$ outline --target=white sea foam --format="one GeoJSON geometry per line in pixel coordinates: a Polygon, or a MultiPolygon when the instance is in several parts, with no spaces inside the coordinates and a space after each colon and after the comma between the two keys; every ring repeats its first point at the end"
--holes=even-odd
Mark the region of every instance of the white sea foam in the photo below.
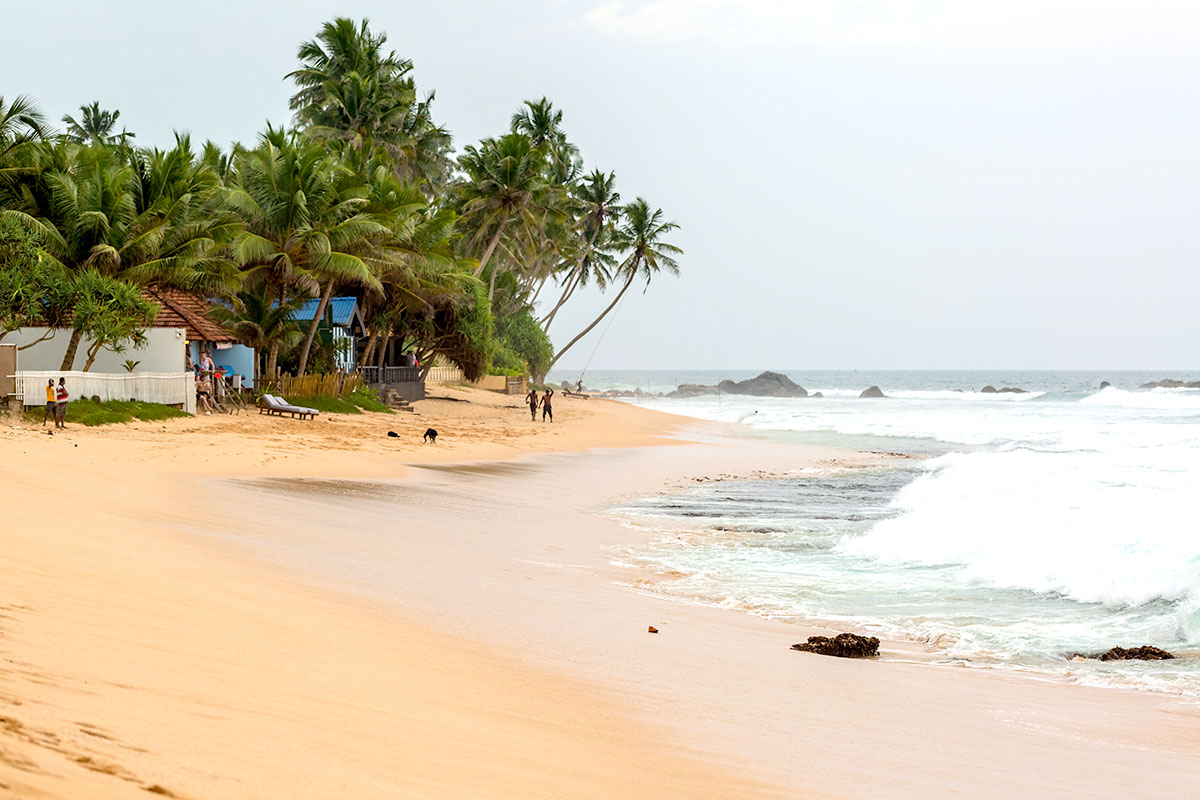
{"type": "Polygon", "coordinates": [[[776,615],[844,620],[877,632],[932,642],[949,657],[1042,670],[1085,682],[1110,682],[1200,694],[1200,666],[1187,658],[1166,666],[1061,666],[1061,652],[1148,643],[1195,650],[1200,643],[1200,391],[1167,389],[1040,392],[999,395],[937,390],[888,391],[886,400],[860,400],[856,389],[818,387],[825,399],[710,397],[647,402],[672,412],[738,423],[763,432],[798,431],[845,437],[849,446],[887,446],[859,437],[889,437],[936,442],[944,454],[921,465],[921,475],[893,496],[886,517],[846,527],[831,540],[819,519],[806,520],[792,538],[822,536],[837,544],[810,552],[784,536],[754,536],[739,547],[739,537],[689,537],[646,557],[665,569],[690,576],[672,583],[672,591],[776,615]]]}

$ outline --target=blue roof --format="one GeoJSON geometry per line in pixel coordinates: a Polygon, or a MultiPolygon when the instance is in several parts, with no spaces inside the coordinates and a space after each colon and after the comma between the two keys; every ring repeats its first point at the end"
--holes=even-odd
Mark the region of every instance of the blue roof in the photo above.
{"type": "MultiPolygon", "coordinates": [[[[328,309],[334,325],[350,327],[355,314],[357,301],[356,297],[335,297],[330,299],[328,309]]],[[[292,318],[296,320],[312,320],[319,304],[319,298],[314,298],[307,301],[293,313],[292,318]]]]}

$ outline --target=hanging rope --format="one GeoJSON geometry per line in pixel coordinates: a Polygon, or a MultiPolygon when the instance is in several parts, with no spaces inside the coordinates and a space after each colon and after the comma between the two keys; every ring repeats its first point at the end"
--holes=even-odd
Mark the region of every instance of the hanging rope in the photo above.
{"type": "Polygon", "coordinates": [[[609,321],[605,326],[593,349],[593,350],[580,374],[579,381],[581,383],[586,372],[600,345],[628,296],[628,292],[613,310],[609,321]]]}

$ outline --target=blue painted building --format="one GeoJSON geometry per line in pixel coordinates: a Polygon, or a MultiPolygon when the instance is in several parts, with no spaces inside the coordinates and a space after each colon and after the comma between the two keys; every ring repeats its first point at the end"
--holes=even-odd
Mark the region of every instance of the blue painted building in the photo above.
{"type": "MultiPolygon", "coordinates": [[[[365,324],[355,297],[335,297],[330,299],[323,318],[318,328],[318,335],[323,341],[332,343],[334,347],[334,363],[337,368],[349,372],[354,371],[356,367],[357,342],[365,333],[365,324]]],[[[319,304],[319,299],[314,298],[307,301],[293,313],[292,318],[305,327],[311,323],[319,304]]]]}

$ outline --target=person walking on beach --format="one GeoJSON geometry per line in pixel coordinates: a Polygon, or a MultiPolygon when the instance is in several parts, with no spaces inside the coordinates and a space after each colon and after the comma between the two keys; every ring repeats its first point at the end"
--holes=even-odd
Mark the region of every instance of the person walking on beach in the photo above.
{"type": "Polygon", "coordinates": [[[553,416],[551,402],[554,392],[552,388],[547,387],[541,402],[543,411],[542,420],[544,423],[549,416],[549,422],[553,423],[553,416]]]}
{"type": "Polygon", "coordinates": [[[536,388],[531,387],[529,392],[525,399],[529,406],[531,414],[531,421],[536,421],[536,414],[538,406],[538,396],[536,388]]]}
{"type": "Polygon", "coordinates": [[[57,419],[57,394],[52,377],[48,382],[46,389],[46,403],[44,417],[42,425],[44,426],[48,420],[57,419]]]}
{"type": "Polygon", "coordinates": [[[65,419],[69,397],[67,389],[65,385],[65,378],[60,377],[56,390],[55,428],[65,429],[65,419]]]}

